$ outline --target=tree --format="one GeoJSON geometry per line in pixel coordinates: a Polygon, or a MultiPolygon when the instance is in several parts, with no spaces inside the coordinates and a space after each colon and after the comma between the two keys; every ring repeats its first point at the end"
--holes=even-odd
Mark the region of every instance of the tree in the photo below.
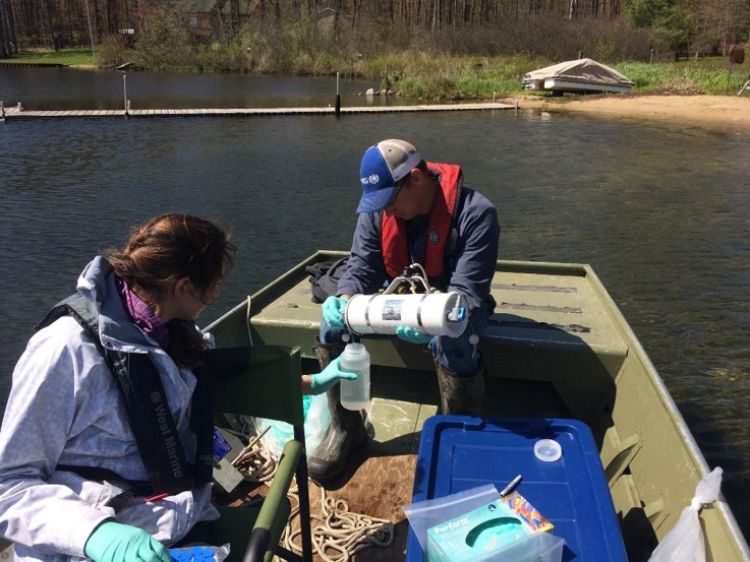
{"type": "Polygon", "coordinates": [[[627,5],[626,10],[628,18],[632,25],[638,28],[645,28],[652,27],[659,17],[663,16],[669,7],[669,0],[630,0],[627,5]]]}
{"type": "Polygon", "coordinates": [[[17,44],[15,34],[13,19],[12,7],[7,0],[0,0],[0,57],[8,57],[17,52],[17,44]]]}
{"type": "Polygon", "coordinates": [[[690,27],[690,19],[689,14],[680,8],[675,6],[670,6],[664,10],[657,17],[653,26],[653,33],[656,38],[675,52],[675,61],[682,54],[687,56],[691,38],[690,27]]]}

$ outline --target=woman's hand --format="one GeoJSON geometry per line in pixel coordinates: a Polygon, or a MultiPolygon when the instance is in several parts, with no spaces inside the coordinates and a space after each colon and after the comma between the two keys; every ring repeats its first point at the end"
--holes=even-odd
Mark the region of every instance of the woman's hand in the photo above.
{"type": "Polygon", "coordinates": [[[171,558],[167,549],[149,534],[140,528],[111,521],[105,521],[94,530],[87,540],[84,549],[85,554],[95,562],[170,562],[171,558]]]}
{"type": "Polygon", "coordinates": [[[320,394],[326,391],[342,380],[357,380],[357,373],[352,371],[342,370],[340,366],[340,358],[335,358],[321,373],[313,374],[311,377],[310,390],[312,394],[320,394]]]}

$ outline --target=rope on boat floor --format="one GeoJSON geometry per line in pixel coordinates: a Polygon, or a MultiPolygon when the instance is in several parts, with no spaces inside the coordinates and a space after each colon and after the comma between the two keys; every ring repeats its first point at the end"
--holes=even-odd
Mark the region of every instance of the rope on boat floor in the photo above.
{"type": "MultiPolygon", "coordinates": [[[[348,562],[357,553],[370,547],[384,548],[390,546],[394,539],[394,524],[389,520],[351,512],[346,500],[330,497],[325,489],[320,486],[320,515],[311,514],[313,553],[318,555],[324,562],[348,562]]],[[[243,474],[246,480],[270,484],[277,468],[277,464],[272,454],[258,442],[248,447],[232,462],[243,474]]],[[[282,537],[283,546],[297,554],[302,554],[300,524],[294,529],[293,521],[300,516],[298,489],[295,483],[289,490],[288,495],[293,506],[282,537]]]]}
{"type": "MultiPolygon", "coordinates": [[[[311,519],[319,523],[312,526],[313,552],[318,554],[324,562],[348,562],[353,555],[372,546],[383,548],[390,546],[394,538],[394,526],[391,521],[349,511],[348,503],[342,499],[336,499],[328,495],[325,489],[321,488],[321,516],[311,515],[311,519]]],[[[298,497],[295,488],[294,495],[289,495],[296,500],[297,504],[290,514],[290,522],[285,529],[282,539],[286,548],[298,554],[302,553],[301,543],[295,542],[298,538],[301,542],[301,529],[293,531],[292,520],[299,515],[298,497]]]]}

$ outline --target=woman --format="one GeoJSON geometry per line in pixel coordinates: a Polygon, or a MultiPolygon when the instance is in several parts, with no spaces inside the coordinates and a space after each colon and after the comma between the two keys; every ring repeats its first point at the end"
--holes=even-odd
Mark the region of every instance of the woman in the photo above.
{"type": "MultiPolygon", "coordinates": [[[[200,363],[206,342],[194,323],[200,311],[217,298],[222,280],[229,270],[236,250],[227,232],[209,221],[183,214],[165,214],[134,229],[123,248],[108,251],[88,264],[78,279],[77,293],[50,311],[18,361],[0,435],[0,529],[6,539],[13,541],[17,559],[57,561],[88,557],[97,562],[170,561],[166,546],[183,538],[197,522],[217,519],[218,513],[211,503],[211,428],[201,404],[201,379],[192,372],[200,363]]],[[[316,393],[353,374],[340,372],[337,365],[323,373],[304,377],[303,386],[316,393]]]]}

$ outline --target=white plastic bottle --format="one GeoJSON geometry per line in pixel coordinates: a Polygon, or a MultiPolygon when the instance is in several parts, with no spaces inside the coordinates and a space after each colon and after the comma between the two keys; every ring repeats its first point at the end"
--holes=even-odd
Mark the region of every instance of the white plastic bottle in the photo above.
{"type": "Polygon", "coordinates": [[[358,411],[367,407],[370,400],[370,356],[364,344],[358,343],[348,343],[340,357],[340,365],[342,369],[356,372],[358,376],[356,380],[342,380],[340,383],[340,402],[345,409],[358,411]]]}

